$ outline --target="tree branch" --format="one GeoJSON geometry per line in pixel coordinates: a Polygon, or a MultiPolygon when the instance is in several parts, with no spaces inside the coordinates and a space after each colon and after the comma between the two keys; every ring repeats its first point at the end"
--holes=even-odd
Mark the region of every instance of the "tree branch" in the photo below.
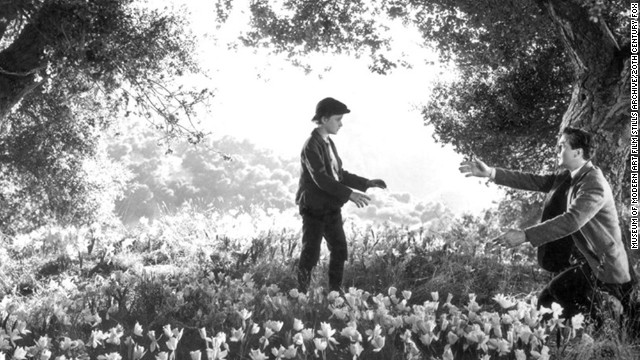
{"type": "Polygon", "coordinates": [[[615,52],[619,47],[615,38],[602,19],[597,22],[593,21],[587,9],[577,1],[569,0],[542,0],[541,4],[559,31],[566,48],[568,54],[572,60],[576,69],[576,74],[580,76],[586,72],[593,74],[606,69],[612,60],[615,52]]]}
{"type": "Polygon", "coordinates": [[[38,71],[45,68],[46,66],[42,65],[44,66],[37,67],[29,71],[25,72],[14,72],[3,69],[0,65],[0,74],[23,77],[29,76],[34,74],[38,71]]]}

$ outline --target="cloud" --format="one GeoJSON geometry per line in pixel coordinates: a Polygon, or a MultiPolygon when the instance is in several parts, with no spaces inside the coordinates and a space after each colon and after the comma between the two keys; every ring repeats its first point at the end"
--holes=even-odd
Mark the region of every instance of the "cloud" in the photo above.
{"type": "Polygon", "coordinates": [[[357,218],[374,223],[382,223],[386,222],[413,227],[433,228],[439,226],[444,222],[448,222],[453,217],[453,213],[441,202],[429,202],[413,201],[408,193],[395,193],[376,189],[370,192],[371,201],[367,207],[358,209],[354,205],[350,204],[345,207],[345,212],[347,216],[357,218]]]}

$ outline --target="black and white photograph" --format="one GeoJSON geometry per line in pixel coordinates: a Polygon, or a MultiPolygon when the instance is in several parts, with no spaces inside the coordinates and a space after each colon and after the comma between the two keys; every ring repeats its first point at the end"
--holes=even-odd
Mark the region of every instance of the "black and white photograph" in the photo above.
{"type": "Polygon", "coordinates": [[[640,360],[640,252],[638,248],[638,24],[639,1],[563,0],[0,0],[0,360],[640,360]]]}

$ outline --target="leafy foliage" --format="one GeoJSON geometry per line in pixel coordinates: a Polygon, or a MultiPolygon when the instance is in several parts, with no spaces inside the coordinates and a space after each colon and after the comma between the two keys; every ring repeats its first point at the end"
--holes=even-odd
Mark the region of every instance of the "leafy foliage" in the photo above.
{"type": "Polygon", "coordinates": [[[90,223],[106,212],[95,212],[101,206],[112,203],[121,194],[124,172],[115,168],[99,148],[99,141],[113,124],[124,120],[131,115],[148,119],[169,138],[184,134],[197,143],[204,135],[178,118],[190,119],[197,104],[210,95],[209,91],[183,88],[173,79],[199,70],[191,56],[195,44],[181,16],[146,8],[130,0],[91,1],[53,0],[49,1],[10,1],[0,13],[0,97],[0,169],[3,181],[0,195],[3,205],[0,214],[3,232],[26,230],[50,221],[66,223],[90,223]],[[95,169],[103,172],[91,174],[95,169]]]}

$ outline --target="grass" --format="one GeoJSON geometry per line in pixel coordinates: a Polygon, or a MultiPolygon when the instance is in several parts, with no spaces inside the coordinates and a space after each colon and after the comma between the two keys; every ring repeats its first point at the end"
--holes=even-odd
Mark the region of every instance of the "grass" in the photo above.
{"type": "MultiPolygon", "coordinates": [[[[278,226],[278,219],[257,218],[240,229],[225,215],[185,211],[152,223],[143,223],[132,229],[112,227],[112,231],[90,242],[92,249],[88,251],[80,230],[53,228],[22,236],[0,246],[0,297],[11,300],[12,311],[27,321],[33,338],[46,334],[53,338],[67,337],[86,339],[94,328],[107,330],[116,323],[122,324],[129,332],[137,322],[160,333],[166,323],[185,329],[189,339],[184,346],[204,348],[194,335],[202,326],[217,331],[235,329],[241,326],[236,313],[243,309],[253,309],[257,318],[291,322],[294,317],[305,319],[313,328],[332,316],[322,290],[327,282],[327,254],[325,249],[313,276],[310,300],[314,307],[291,304],[280,296],[295,288],[299,230],[278,226]],[[94,326],[88,320],[97,315],[101,322],[94,326]]],[[[477,302],[488,312],[500,309],[492,299],[496,294],[509,294],[522,299],[533,296],[550,280],[551,275],[538,267],[529,249],[499,253],[485,253],[483,243],[497,231],[479,220],[467,219],[450,225],[448,231],[436,234],[426,232],[419,236],[405,228],[388,225],[376,228],[365,224],[352,224],[349,240],[350,256],[345,268],[344,288],[354,287],[372,294],[385,293],[392,287],[411,291],[410,305],[425,303],[437,291],[442,298],[452,293],[454,305],[462,306],[469,302],[469,294],[475,294],[477,302]]],[[[627,329],[610,325],[590,334],[591,342],[576,340],[554,347],[552,359],[638,359],[638,341],[627,329]]],[[[401,358],[403,354],[401,342],[378,353],[369,353],[367,358],[401,358]]],[[[182,348],[180,356],[187,356],[182,348]]]]}

